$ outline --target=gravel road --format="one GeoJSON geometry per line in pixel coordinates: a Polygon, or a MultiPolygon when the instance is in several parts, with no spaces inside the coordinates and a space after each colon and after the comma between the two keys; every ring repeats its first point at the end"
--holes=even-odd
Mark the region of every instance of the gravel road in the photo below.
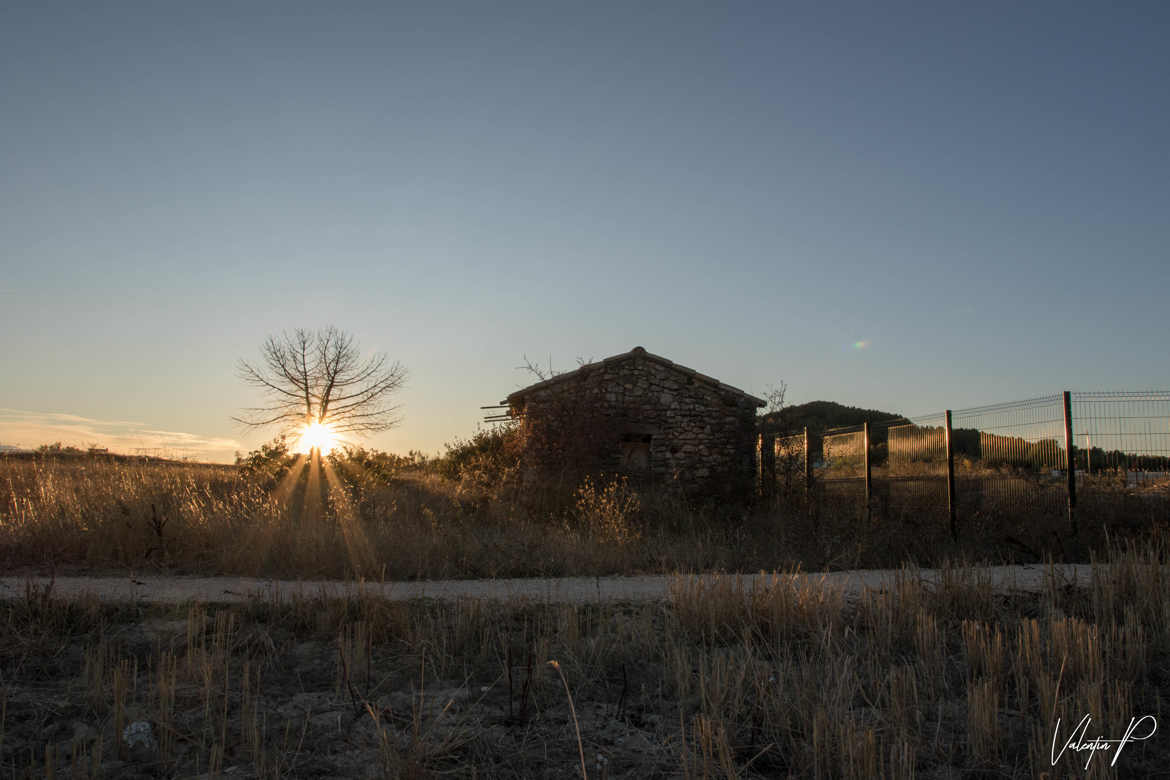
{"type": "MultiPolygon", "coordinates": [[[[499,600],[526,599],[552,603],[580,603],[594,601],[644,601],[665,600],[676,576],[588,577],[421,581],[376,583],[366,582],[273,580],[235,577],[156,576],[141,574],[136,576],[0,577],[0,598],[22,598],[30,585],[39,589],[52,585],[52,593],[66,597],[94,594],[104,601],[129,601],[171,604],[192,601],[227,603],[259,598],[327,595],[336,598],[362,592],[393,600],[428,598],[452,600],[466,598],[499,600]]],[[[847,597],[855,597],[867,589],[878,589],[893,583],[899,570],[854,570],[841,572],[781,574],[802,584],[815,583],[842,588],[847,597]]],[[[1039,565],[981,567],[971,571],[987,577],[997,589],[1035,592],[1044,588],[1048,567],[1039,565]]],[[[1090,581],[1091,566],[1083,564],[1056,565],[1051,569],[1061,583],[1085,585],[1090,581]]],[[[742,575],[746,585],[753,588],[772,580],[772,575],[742,575]]],[[[930,584],[939,581],[940,569],[921,569],[914,572],[930,584]]],[[[697,574],[706,582],[739,575],[697,574]]]]}

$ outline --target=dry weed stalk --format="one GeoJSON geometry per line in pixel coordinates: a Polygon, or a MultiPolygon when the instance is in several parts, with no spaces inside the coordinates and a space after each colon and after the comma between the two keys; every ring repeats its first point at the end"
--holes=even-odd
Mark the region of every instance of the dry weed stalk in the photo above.
{"type": "Polygon", "coordinates": [[[563,684],[566,696],[569,706],[576,737],[580,763],[580,769],[583,780],[588,780],[584,751],[579,722],[577,717],[576,710],[572,695],[566,678],[559,662],[555,660],[549,660],[547,663],[553,667],[557,672],[563,684]]]}

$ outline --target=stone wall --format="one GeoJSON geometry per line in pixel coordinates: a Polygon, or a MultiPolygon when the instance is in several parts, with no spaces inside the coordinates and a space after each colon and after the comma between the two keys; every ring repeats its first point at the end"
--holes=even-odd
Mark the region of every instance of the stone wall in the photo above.
{"type": "Polygon", "coordinates": [[[674,483],[689,492],[725,493],[751,490],[755,473],[756,401],[691,370],[636,354],[589,365],[558,381],[535,387],[512,405],[522,415],[537,462],[575,461],[586,467],[622,473],[660,483],[674,483]]]}

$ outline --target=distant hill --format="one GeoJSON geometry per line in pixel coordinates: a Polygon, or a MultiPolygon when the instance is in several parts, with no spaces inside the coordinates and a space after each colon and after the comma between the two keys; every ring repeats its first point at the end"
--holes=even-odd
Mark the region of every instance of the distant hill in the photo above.
{"type": "Polygon", "coordinates": [[[866,421],[875,422],[889,420],[902,419],[903,415],[885,411],[849,406],[830,401],[813,401],[803,404],[787,407],[779,412],[763,416],[760,421],[760,429],[765,432],[787,433],[801,431],[806,425],[811,433],[818,434],[830,428],[853,425],[860,425],[866,421]]]}

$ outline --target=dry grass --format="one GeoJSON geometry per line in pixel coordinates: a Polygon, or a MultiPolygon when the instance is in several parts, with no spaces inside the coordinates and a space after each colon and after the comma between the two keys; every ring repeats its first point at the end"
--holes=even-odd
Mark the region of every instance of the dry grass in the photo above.
{"type": "Polygon", "coordinates": [[[963,544],[954,544],[924,494],[922,510],[880,497],[868,519],[848,490],[756,509],[701,507],[623,483],[587,483],[559,505],[546,496],[510,501],[481,480],[452,481],[426,469],[375,475],[352,462],[269,482],[232,467],[71,459],[0,459],[0,565],[78,567],[379,579],[898,566],[907,560],[944,567],[938,585],[928,585],[908,564],[890,587],[850,601],[836,588],[779,574],[754,589],[737,580],[678,576],[667,604],[389,603],[372,598],[279,600],[232,608],[194,603],[180,610],[59,600],[49,589],[30,588],[21,599],[0,604],[0,777],[345,776],[404,777],[936,777],[1143,776],[1168,764],[1170,749],[1159,738],[1127,746],[1112,776],[1105,760],[1066,753],[1054,769],[1049,758],[1058,722],[1063,741],[1085,713],[1094,717],[1087,736],[1119,737],[1133,716],[1160,716],[1170,654],[1170,586],[1158,493],[1128,493],[1093,515],[1102,494],[1087,494],[1083,538],[1066,541],[1064,517],[1045,508],[1013,517],[1015,546],[1003,543],[1018,485],[986,490],[970,511],[963,544]],[[985,571],[946,564],[947,560],[1008,558],[1021,546],[1094,561],[1092,583],[1079,591],[1054,579],[1040,596],[997,593],[985,571]],[[119,737],[128,725],[150,722],[152,745],[131,747],[119,737]]]}
{"type": "Polygon", "coordinates": [[[159,569],[256,575],[396,579],[609,573],[633,566],[659,567],[659,552],[636,554],[628,543],[639,533],[628,521],[638,500],[632,492],[589,487],[573,511],[541,517],[485,502],[483,495],[429,472],[411,472],[375,482],[347,474],[347,463],[269,486],[235,468],[161,463],[138,464],[89,459],[0,459],[0,562],[7,566],[159,569]]]}
{"type": "Polygon", "coordinates": [[[359,459],[340,460],[323,469],[300,468],[282,478],[227,466],[123,462],[93,458],[0,458],[0,566],[18,567],[158,570],[267,576],[386,579],[459,578],[767,570],[800,565],[810,570],[896,567],[908,560],[927,567],[948,559],[1037,562],[1045,552],[1061,560],[1087,560],[1092,551],[1106,549],[1107,542],[1166,525],[1160,494],[1119,496],[1117,503],[1130,509],[1092,510],[1097,494],[1088,493],[1080,537],[1070,539],[1063,511],[1043,503],[1010,517],[998,508],[1020,506],[1017,492],[986,495],[964,520],[962,541],[952,541],[934,495],[877,496],[868,520],[854,485],[826,486],[812,504],[799,499],[751,508],[690,503],[671,493],[613,481],[585,481],[559,499],[535,487],[518,495],[491,489],[480,479],[453,481],[425,468],[373,471],[359,459]]]}
{"type": "Polygon", "coordinates": [[[1087,736],[1119,737],[1132,717],[1163,716],[1170,652],[1170,589],[1165,546],[1129,546],[1097,561],[1091,583],[1078,590],[1054,579],[1042,595],[998,594],[981,571],[953,567],[933,586],[907,567],[892,586],[849,601],[835,586],[778,575],[754,590],[734,581],[679,577],[666,604],[591,604],[387,602],[368,597],[263,601],[232,607],[198,604],[169,609],[60,600],[45,588],[0,606],[0,776],[123,777],[223,776],[248,777],[755,777],[866,778],[949,777],[1154,777],[1170,760],[1170,741],[1160,737],[1128,745],[1113,770],[1111,750],[1097,756],[1084,771],[1085,754],[1066,753],[1053,768],[1050,757],[1058,719],[1062,742],[1086,713],[1094,719],[1087,736]],[[149,722],[155,744],[131,748],[117,738],[127,724],[149,722]]]}

